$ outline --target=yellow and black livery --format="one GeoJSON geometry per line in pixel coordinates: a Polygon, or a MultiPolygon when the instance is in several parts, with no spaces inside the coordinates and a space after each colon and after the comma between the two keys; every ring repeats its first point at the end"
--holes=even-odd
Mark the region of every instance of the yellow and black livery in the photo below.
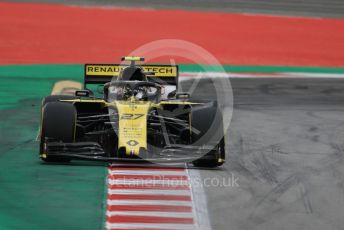
{"type": "Polygon", "coordinates": [[[49,162],[58,162],[76,159],[110,161],[149,161],[157,163],[182,163],[191,162],[198,166],[212,167],[222,165],[225,160],[225,148],[222,116],[216,102],[192,101],[187,93],[178,92],[178,65],[143,65],[136,64],[145,60],[141,57],[124,57],[121,64],[85,64],[84,90],[76,91],[75,96],[57,95],[45,97],[42,103],[42,117],[40,139],[40,159],[49,162]],[[102,84],[102,97],[97,97],[89,87],[94,84],[102,84]]]}

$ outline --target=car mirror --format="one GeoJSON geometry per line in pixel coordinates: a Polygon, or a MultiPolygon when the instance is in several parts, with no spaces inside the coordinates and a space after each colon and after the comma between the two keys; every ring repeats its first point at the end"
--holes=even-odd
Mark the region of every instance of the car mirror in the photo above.
{"type": "Polygon", "coordinates": [[[88,90],[78,90],[76,91],[75,92],[75,96],[80,97],[89,97],[90,93],[88,90]]]}
{"type": "Polygon", "coordinates": [[[176,99],[181,99],[185,100],[190,98],[190,94],[188,93],[182,92],[180,92],[176,94],[176,99]]]}

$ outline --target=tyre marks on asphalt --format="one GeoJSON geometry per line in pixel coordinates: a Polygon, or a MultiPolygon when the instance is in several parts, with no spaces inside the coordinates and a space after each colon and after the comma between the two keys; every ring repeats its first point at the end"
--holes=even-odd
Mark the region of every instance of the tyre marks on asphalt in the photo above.
{"type": "MultiPolygon", "coordinates": [[[[108,176],[108,189],[106,219],[106,229],[205,229],[203,223],[199,221],[199,213],[196,213],[196,200],[190,185],[190,176],[186,168],[179,168],[150,167],[142,166],[110,165],[108,176]]],[[[206,215],[205,219],[209,218],[206,215]]]]}

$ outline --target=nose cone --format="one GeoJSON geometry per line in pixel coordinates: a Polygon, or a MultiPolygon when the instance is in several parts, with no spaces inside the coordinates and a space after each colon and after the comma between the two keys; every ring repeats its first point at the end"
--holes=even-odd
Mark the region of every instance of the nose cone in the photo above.
{"type": "Polygon", "coordinates": [[[118,148],[124,148],[126,156],[135,155],[139,156],[140,148],[147,149],[147,114],[150,107],[150,103],[134,103],[136,104],[131,103],[116,103],[119,115],[118,138],[118,148]]]}

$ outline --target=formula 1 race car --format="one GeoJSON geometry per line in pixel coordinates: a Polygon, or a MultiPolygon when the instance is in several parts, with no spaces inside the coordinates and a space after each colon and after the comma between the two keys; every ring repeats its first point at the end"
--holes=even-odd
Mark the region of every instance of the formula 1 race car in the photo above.
{"type": "Polygon", "coordinates": [[[95,160],[115,162],[120,161],[149,161],[155,163],[183,163],[192,162],[195,166],[206,167],[214,167],[222,165],[225,160],[225,144],[222,114],[215,101],[191,101],[189,93],[178,92],[178,65],[138,65],[137,63],[145,60],[140,57],[125,57],[121,60],[126,64],[85,64],[84,90],[75,91],[75,96],[61,95],[53,95],[44,98],[42,102],[42,114],[40,132],[40,158],[47,162],[67,162],[73,159],[95,160]]]}

